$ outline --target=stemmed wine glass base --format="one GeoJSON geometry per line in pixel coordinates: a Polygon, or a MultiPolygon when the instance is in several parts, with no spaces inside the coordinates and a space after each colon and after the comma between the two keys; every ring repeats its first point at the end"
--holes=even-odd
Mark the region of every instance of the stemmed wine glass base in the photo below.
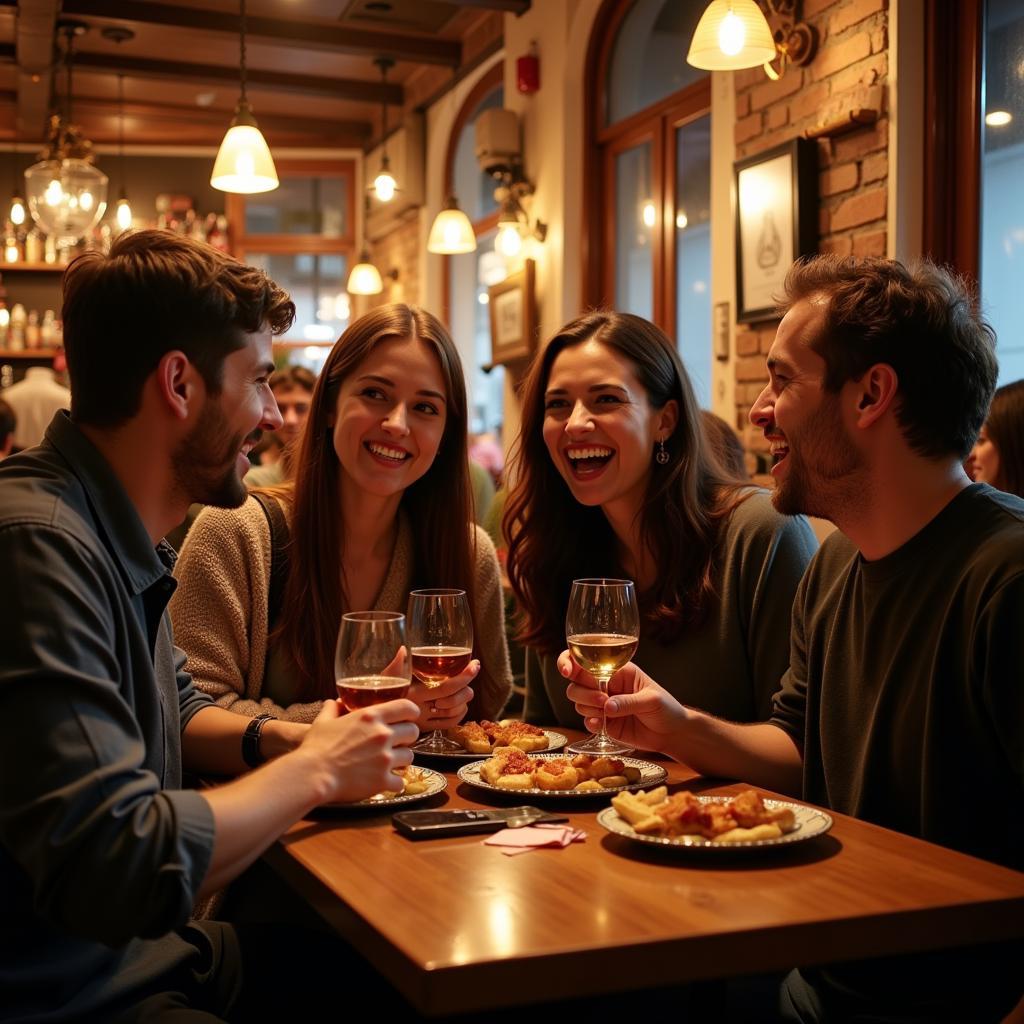
{"type": "Polygon", "coordinates": [[[465,753],[464,748],[459,744],[449,739],[439,730],[436,730],[413,745],[414,752],[422,752],[434,754],[460,754],[465,753]]]}
{"type": "Polygon", "coordinates": [[[635,748],[609,736],[596,735],[587,740],[573,743],[566,748],[568,752],[575,754],[585,754],[595,756],[611,756],[615,757],[631,753],[635,748]]]}

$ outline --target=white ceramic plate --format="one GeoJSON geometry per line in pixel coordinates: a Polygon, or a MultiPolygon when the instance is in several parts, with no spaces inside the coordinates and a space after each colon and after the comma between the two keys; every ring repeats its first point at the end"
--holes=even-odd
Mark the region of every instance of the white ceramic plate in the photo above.
{"type": "MultiPolygon", "coordinates": [[[[618,759],[626,765],[640,769],[641,777],[639,781],[622,786],[605,789],[601,791],[553,790],[534,788],[511,790],[498,787],[483,780],[480,775],[481,760],[465,765],[458,770],[457,775],[463,781],[472,786],[504,795],[590,799],[625,790],[636,790],[658,785],[668,777],[665,768],[655,763],[634,758],[623,757],[618,759]]],[[[533,759],[550,759],[560,755],[542,752],[528,755],[533,759]]]]}
{"type": "MultiPolygon", "coordinates": [[[[413,751],[417,758],[466,762],[485,760],[492,755],[488,754],[466,752],[460,748],[457,752],[449,754],[441,754],[423,750],[414,746],[413,751]]],[[[543,730],[548,740],[548,747],[541,751],[532,752],[527,756],[537,756],[561,750],[568,743],[566,735],[550,730],[543,730]]]]}
{"type": "Polygon", "coordinates": [[[406,805],[427,799],[447,789],[447,778],[442,774],[430,769],[417,767],[417,771],[423,774],[427,783],[427,790],[413,794],[399,793],[380,794],[352,803],[330,803],[322,806],[332,809],[360,809],[376,807],[390,807],[397,804],[406,805]]]}
{"type": "MultiPolygon", "coordinates": [[[[597,816],[598,823],[610,832],[644,844],[677,849],[696,850],[738,850],[785,846],[811,839],[828,832],[834,823],[832,817],[822,810],[800,804],[764,798],[765,807],[771,810],[785,807],[793,811],[796,821],[795,829],[776,838],[739,842],[717,842],[698,835],[687,835],[674,837],[640,834],[611,807],[603,809],[597,816]]],[[[726,803],[730,797],[698,796],[698,800],[707,803],[726,803]]]]}

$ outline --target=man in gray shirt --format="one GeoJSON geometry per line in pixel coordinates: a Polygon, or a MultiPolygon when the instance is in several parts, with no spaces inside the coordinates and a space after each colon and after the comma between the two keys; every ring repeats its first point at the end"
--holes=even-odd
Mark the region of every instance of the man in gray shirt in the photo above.
{"type": "MultiPolygon", "coordinates": [[[[559,669],[574,681],[568,694],[591,724],[604,705],[610,731],[645,749],[659,749],[705,774],[743,779],[962,851],[1024,869],[1024,629],[1024,500],[969,481],[961,466],[980,429],[996,382],[994,336],[962,283],[926,261],[911,270],[894,261],[820,257],[792,268],[786,282],[786,313],[767,357],[770,380],[749,414],[771,445],[777,509],[827,518],[838,526],[808,566],[793,605],[790,659],[768,723],[738,726],[684,707],[633,665],[612,679],[607,700],[563,653],[559,669]]],[[[794,970],[782,991],[787,1020],[1001,1021],[1021,995],[1021,943],[794,970]]]]}
{"type": "Polygon", "coordinates": [[[160,539],[194,501],[232,507],[244,501],[248,448],[282,421],[269,388],[272,336],[288,329],[295,311],[288,297],[263,274],[209,247],[166,232],[145,231],[120,237],[108,256],[88,252],[65,273],[63,315],[72,390],[71,413],[58,412],[39,447],[0,464],[0,621],[5,624],[0,689],[0,1020],[135,1019],[168,1006],[204,1011],[207,1020],[237,1012],[242,983],[269,984],[266,975],[245,979],[238,937],[228,925],[190,923],[192,903],[232,880],[290,825],[322,802],[355,800],[402,784],[392,769],[411,763],[418,707],[398,700],[340,718],[337,703],[329,701],[313,726],[246,719],[216,707],[192,686],[181,651],[174,647],[165,607],[174,589],[171,551],[160,539]],[[267,764],[227,785],[198,792],[182,788],[182,770],[233,775],[266,760],[267,764]]]}

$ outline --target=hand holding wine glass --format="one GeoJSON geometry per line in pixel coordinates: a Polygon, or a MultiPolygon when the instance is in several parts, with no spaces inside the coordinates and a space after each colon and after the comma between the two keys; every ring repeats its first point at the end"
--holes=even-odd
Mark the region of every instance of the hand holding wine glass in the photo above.
{"type": "MultiPolygon", "coordinates": [[[[573,580],[566,620],[567,643],[573,660],[596,679],[602,692],[606,694],[610,677],[629,661],[637,649],[639,638],[639,614],[633,581],[602,578],[573,580]]],[[[600,730],[591,739],[570,745],[569,751],[599,756],[616,756],[630,752],[634,748],[608,735],[602,713],[600,730]]]]}
{"type": "MultiPolygon", "coordinates": [[[[465,591],[450,589],[427,589],[410,592],[408,608],[409,640],[412,674],[425,686],[432,689],[441,687],[447,681],[464,673],[471,662],[473,641],[472,617],[465,591]]],[[[436,729],[415,748],[426,753],[442,754],[461,753],[463,747],[446,738],[440,729],[436,729]]]]}
{"type": "Polygon", "coordinates": [[[335,676],[340,699],[350,712],[392,700],[407,697],[411,684],[409,659],[405,645],[405,618],[401,613],[382,611],[346,612],[342,617],[335,654],[335,676]]]}

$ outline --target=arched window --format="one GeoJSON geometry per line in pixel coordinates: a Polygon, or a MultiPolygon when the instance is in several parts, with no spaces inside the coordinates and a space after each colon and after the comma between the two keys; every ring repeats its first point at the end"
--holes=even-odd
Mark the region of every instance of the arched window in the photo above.
{"type": "Polygon", "coordinates": [[[587,65],[589,103],[587,135],[594,175],[587,175],[584,197],[589,236],[584,248],[585,302],[589,305],[605,305],[649,318],[675,339],[704,406],[710,405],[711,366],[710,211],[710,75],[686,65],[685,54],[707,0],[607,0],[595,23],[587,65]]]}
{"type": "Polygon", "coordinates": [[[503,418],[503,367],[496,367],[489,373],[482,369],[490,360],[490,331],[487,298],[489,286],[503,280],[507,273],[504,259],[493,249],[497,228],[498,207],[494,199],[495,180],[479,169],[474,150],[474,126],[476,119],[484,110],[501,107],[504,101],[503,66],[499,61],[471,90],[456,117],[450,141],[445,171],[447,194],[454,193],[473,225],[478,247],[473,254],[444,257],[446,318],[464,360],[469,394],[470,432],[500,432],[503,418]],[[473,359],[464,358],[471,351],[473,359]]]}

